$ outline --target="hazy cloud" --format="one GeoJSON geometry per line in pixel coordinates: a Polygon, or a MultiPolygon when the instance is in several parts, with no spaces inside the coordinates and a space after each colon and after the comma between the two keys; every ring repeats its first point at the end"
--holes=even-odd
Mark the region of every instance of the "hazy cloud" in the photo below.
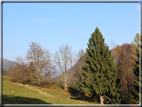
{"type": "Polygon", "coordinates": [[[78,30],[74,29],[68,29],[66,30],[76,32],[78,30]]]}

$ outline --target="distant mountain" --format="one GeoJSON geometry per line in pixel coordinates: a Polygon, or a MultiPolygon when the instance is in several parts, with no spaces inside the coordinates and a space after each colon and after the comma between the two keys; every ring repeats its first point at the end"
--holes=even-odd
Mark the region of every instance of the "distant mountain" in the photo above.
{"type": "MultiPolygon", "coordinates": [[[[0,58],[0,64],[4,63],[3,64],[3,69],[6,69],[7,70],[9,66],[11,66],[15,64],[16,64],[16,62],[8,60],[9,59],[3,59],[3,61],[2,63],[0,58]]],[[[1,65],[0,67],[1,69],[1,65]]]]}

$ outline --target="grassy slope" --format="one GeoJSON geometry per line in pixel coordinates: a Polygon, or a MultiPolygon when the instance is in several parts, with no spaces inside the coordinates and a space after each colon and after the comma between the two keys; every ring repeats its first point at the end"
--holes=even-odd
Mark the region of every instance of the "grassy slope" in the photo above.
{"type": "MultiPolygon", "coordinates": [[[[3,76],[3,100],[2,98],[3,104],[96,104],[93,102],[85,100],[87,101],[85,101],[81,100],[76,97],[75,96],[73,100],[72,98],[73,98],[70,93],[63,91],[54,90],[45,88],[42,88],[42,92],[43,91],[54,96],[55,97],[48,97],[43,95],[36,91],[34,91],[32,90],[11,82],[9,78],[10,77],[3,76]],[[12,92],[13,91],[15,92],[12,92]]],[[[39,89],[39,87],[33,86],[29,86],[35,89],[39,89]]]]}

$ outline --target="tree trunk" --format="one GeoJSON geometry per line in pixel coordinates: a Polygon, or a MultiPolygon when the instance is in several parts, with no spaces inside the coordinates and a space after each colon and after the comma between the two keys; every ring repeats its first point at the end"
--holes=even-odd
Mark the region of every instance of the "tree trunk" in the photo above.
{"type": "Polygon", "coordinates": [[[100,104],[104,104],[104,98],[102,97],[105,97],[100,95],[99,98],[100,96],[100,104]]]}
{"type": "Polygon", "coordinates": [[[67,91],[67,83],[65,83],[65,91],[67,91]]]}
{"type": "Polygon", "coordinates": [[[130,94],[129,83],[129,78],[127,73],[128,80],[127,81],[128,94],[127,97],[127,103],[130,104],[130,96],[129,92],[130,94]]]}

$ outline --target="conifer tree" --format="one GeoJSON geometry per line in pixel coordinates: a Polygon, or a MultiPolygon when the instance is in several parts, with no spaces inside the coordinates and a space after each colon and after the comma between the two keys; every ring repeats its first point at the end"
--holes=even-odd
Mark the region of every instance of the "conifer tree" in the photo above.
{"type": "MultiPolygon", "coordinates": [[[[141,51],[142,48],[142,42],[140,42],[141,44],[139,44],[139,39],[140,40],[142,40],[142,36],[140,36],[140,38],[139,38],[137,43],[136,44],[137,48],[136,49],[136,59],[134,65],[134,72],[137,78],[137,79],[134,80],[135,84],[134,88],[135,88],[136,91],[134,92],[132,92],[132,94],[134,97],[134,98],[137,102],[138,104],[139,102],[139,95],[142,95],[140,94],[139,93],[139,86],[141,89],[140,85],[138,84],[141,84],[142,87],[142,85],[141,80],[140,80],[139,80],[139,76],[141,79],[142,76],[142,69],[139,67],[141,63],[140,62],[142,61],[142,57],[139,56],[142,55],[142,49],[141,51]],[[140,76],[139,72],[140,70],[141,74],[140,76]],[[138,82],[140,81],[141,82],[140,83],[138,82]],[[141,52],[141,55],[140,53],[141,52]]],[[[134,39],[134,41],[136,37],[139,37],[139,34],[138,33],[134,39]]]]}
{"type": "Polygon", "coordinates": [[[120,103],[120,101],[119,96],[120,98],[119,90],[120,92],[119,88],[116,87],[117,75],[117,70],[115,65],[114,64],[113,57],[111,56],[111,52],[109,51],[109,47],[104,43],[104,39],[103,36],[98,28],[97,27],[93,33],[92,33],[87,45],[88,45],[88,49],[87,47],[85,57],[86,58],[84,61],[84,66],[82,66],[82,72],[83,78],[79,85],[82,92],[85,93],[88,91],[89,95],[93,98],[93,97],[98,96],[100,99],[100,104],[103,104],[105,98],[106,100],[110,102],[108,103],[115,104],[120,103]]]}
{"type": "Polygon", "coordinates": [[[137,50],[136,49],[137,53],[137,57],[136,64],[134,66],[134,72],[137,77],[137,80],[134,80],[135,84],[134,88],[135,88],[136,91],[134,92],[132,92],[132,94],[134,97],[134,98],[137,102],[138,104],[139,98],[139,51],[137,50]]]}
{"type": "Polygon", "coordinates": [[[29,70],[34,73],[35,71],[36,70],[33,62],[30,62],[29,70]]]}
{"type": "Polygon", "coordinates": [[[35,75],[36,71],[35,73],[36,70],[33,62],[30,62],[30,64],[28,68],[29,74],[28,72],[29,76],[28,74],[29,78],[29,81],[34,82],[34,81],[36,78],[36,73],[35,75]]]}

